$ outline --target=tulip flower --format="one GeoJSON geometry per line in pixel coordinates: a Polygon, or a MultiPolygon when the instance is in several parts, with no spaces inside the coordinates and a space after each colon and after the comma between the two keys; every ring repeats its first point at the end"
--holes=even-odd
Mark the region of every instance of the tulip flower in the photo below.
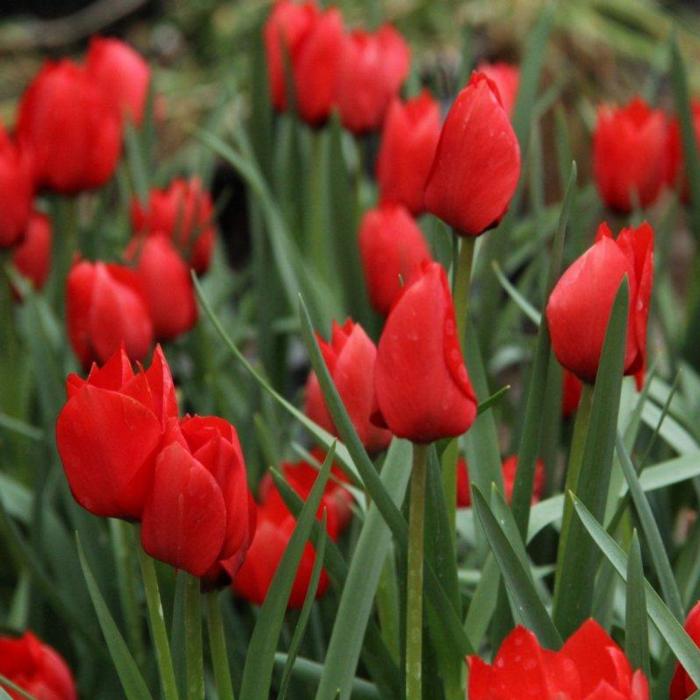
{"type": "Polygon", "coordinates": [[[51,262],[52,234],[52,226],[49,218],[45,215],[36,211],[31,213],[24,237],[21,243],[14,248],[12,256],[12,262],[15,268],[26,278],[31,281],[35,289],[40,290],[44,286],[50,270],[51,262]]]}
{"type": "Polygon", "coordinates": [[[600,106],[593,141],[593,167],[596,184],[601,197],[608,207],[625,213],[632,210],[636,202],[643,207],[653,204],[659,196],[668,175],[668,139],[666,117],[662,111],[652,109],[639,96],[623,107],[600,106]]]}
{"type": "Polygon", "coordinates": [[[139,277],[156,338],[160,340],[171,340],[188,331],[196,324],[198,314],[193,285],[189,270],[168,239],[163,236],[153,236],[138,240],[134,240],[127,250],[127,258],[131,260],[137,257],[136,273],[139,277]]]}
{"type": "MultiPolygon", "coordinates": [[[[671,683],[669,695],[669,700],[684,700],[695,693],[697,687],[681,664],[677,663],[673,678],[671,683]]],[[[693,606],[687,617],[684,626],[685,630],[698,647],[700,644],[700,601],[693,606]]]]}
{"type": "Polygon", "coordinates": [[[452,227],[459,236],[477,236],[498,224],[508,208],[519,178],[521,161],[519,144],[494,83],[483,74],[475,72],[466,88],[460,92],[450,110],[443,126],[434,161],[425,186],[425,208],[452,227]]]}
{"type": "Polygon", "coordinates": [[[512,700],[516,698],[536,698],[540,700],[558,700],[562,698],[573,700],[649,700],[648,681],[641,670],[633,671],[624,653],[596,621],[589,619],[568,639],[560,650],[555,652],[541,648],[534,634],[521,626],[516,627],[504,640],[491,666],[475,656],[469,657],[469,700],[512,700]]]}
{"type": "Polygon", "coordinates": [[[381,127],[392,99],[396,97],[410,69],[410,50],[402,36],[391,25],[386,25],[373,33],[357,30],[345,35],[343,43],[342,56],[337,88],[337,104],[343,126],[358,135],[381,127]]]}
{"type": "Polygon", "coordinates": [[[423,191],[434,157],[441,130],[439,105],[425,89],[420,95],[404,103],[397,98],[393,100],[387,114],[382,133],[381,144],[377,161],[377,177],[381,202],[403,204],[415,217],[424,211],[423,191]]]}
{"type": "Polygon", "coordinates": [[[123,344],[129,357],[134,361],[143,359],[153,343],[153,325],[148,312],[148,305],[139,279],[135,272],[123,266],[99,262],[77,261],[68,274],[66,285],[66,316],[69,340],[77,357],[86,368],[94,361],[104,362],[123,344]]]}
{"type": "Polygon", "coordinates": [[[34,192],[33,171],[30,157],[26,149],[22,149],[10,139],[4,128],[0,125],[0,249],[11,246],[20,241],[25,232],[29,220],[34,192]]]}
{"type": "Polygon", "coordinates": [[[152,486],[144,507],[142,516],[141,539],[145,551],[151,556],[204,579],[207,585],[227,585],[238,570],[252,540],[255,529],[255,508],[248,489],[245,463],[235,427],[221,418],[194,416],[170,422],[162,448],[156,459],[152,486]]]}
{"type": "MultiPolygon", "coordinates": [[[[386,448],[391,440],[391,433],[373,424],[370,420],[375,404],[374,387],[376,348],[361,326],[349,319],[341,326],[333,322],[330,342],[326,342],[323,338],[317,336],[321,351],[331,376],[353,424],[361,440],[369,452],[375,452],[386,448]]],[[[332,434],[338,436],[337,430],[329,413],[316,375],[312,371],[307,380],[306,391],[305,411],[308,417],[332,434]]]]}
{"type": "Polygon", "coordinates": [[[566,270],[551,293],[546,309],[546,314],[554,351],[560,363],[584,382],[594,383],[614,299],[626,274],[629,285],[629,311],[624,368],[625,374],[636,375],[638,386],[642,385],[646,354],[646,334],[653,275],[653,259],[654,231],[647,222],[635,229],[626,227],[615,240],[607,224],[600,225],[594,244],[566,270]]]}
{"type": "Polygon", "coordinates": [[[68,399],[57,418],[56,431],[57,447],[70,488],[77,502],[87,510],[98,516],[131,519],[140,518],[153,478],[153,472],[168,420],[177,417],[178,411],[174,387],[169,367],[160,348],[156,348],[150,369],[135,373],[123,348],[116,351],[103,367],[93,366],[85,381],[73,373],[67,379],[68,399]]]}
{"type": "MultiPolygon", "coordinates": [[[[27,631],[20,637],[0,636],[0,674],[37,700],[77,700],[77,692],[72,674],[64,659],[50,646],[41,642],[35,635],[27,631]]],[[[14,700],[21,700],[22,696],[0,682],[0,686],[14,700]]]]}
{"type": "Polygon", "coordinates": [[[106,183],[114,173],[121,150],[122,132],[120,117],[104,90],[84,68],[65,59],[58,62],[47,61],[24,93],[20,102],[17,129],[20,144],[30,149],[34,162],[36,183],[63,194],[72,194],[99,187],[106,183]]]}
{"type": "Polygon", "coordinates": [[[114,38],[92,37],[86,59],[86,68],[89,75],[101,86],[117,112],[132,120],[138,125],[142,124],[151,75],[150,67],[140,54],[123,41],[114,38]]]}
{"type": "Polygon", "coordinates": [[[151,189],[148,201],[145,205],[134,199],[131,206],[131,219],[133,227],[137,234],[146,235],[162,235],[168,237],[182,256],[199,275],[205,273],[209,266],[214,246],[215,233],[213,204],[209,193],[202,189],[202,184],[200,178],[194,177],[188,180],[174,179],[166,189],[151,189]]]}
{"type": "Polygon", "coordinates": [[[437,263],[427,263],[413,283],[405,289],[394,305],[386,321],[378,347],[375,369],[375,390],[381,419],[395,435],[420,443],[427,443],[441,438],[461,435],[470,427],[476,417],[477,401],[464,365],[457,335],[454,308],[444,269],[437,263]]]}
{"type": "Polygon", "coordinates": [[[404,208],[399,205],[388,204],[367,212],[363,217],[359,234],[359,245],[364,275],[372,306],[383,315],[387,315],[403,289],[420,270],[422,263],[432,259],[426,242],[420,228],[404,208]]]}
{"type": "Polygon", "coordinates": [[[519,87],[520,73],[519,67],[502,62],[491,63],[483,62],[477,66],[477,71],[485,75],[496,87],[502,104],[508,116],[512,119],[518,91],[519,87]]]}
{"type": "MultiPolygon", "coordinates": [[[[685,164],[683,154],[683,146],[681,134],[681,129],[678,119],[674,119],[669,125],[667,145],[667,171],[665,180],[668,185],[674,188],[678,187],[683,201],[687,204],[690,200],[690,192],[685,170],[685,164]]],[[[700,100],[694,99],[691,103],[691,114],[696,144],[700,147],[700,100]]]]}
{"type": "Polygon", "coordinates": [[[582,382],[571,372],[564,369],[562,391],[562,414],[564,418],[570,418],[577,410],[580,402],[582,391],[582,382]]]}

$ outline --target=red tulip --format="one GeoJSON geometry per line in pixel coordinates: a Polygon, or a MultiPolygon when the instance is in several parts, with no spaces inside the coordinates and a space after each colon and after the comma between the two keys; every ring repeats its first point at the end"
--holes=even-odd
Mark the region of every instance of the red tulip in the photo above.
{"type": "MultiPolygon", "coordinates": [[[[669,124],[667,146],[667,170],[665,180],[670,187],[679,187],[682,200],[687,204],[690,199],[689,187],[685,171],[685,164],[683,154],[683,146],[680,125],[677,118],[669,124]]],[[[691,104],[691,113],[696,143],[700,147],[700,100],[694,99],[691,104]]]]}
{"type": "Polygon", "coordinates": [[[143,205],[136,199],[132,200],[131,211],[132,224],[137,234],[150,235],[163,235],[168,237],[181,254],[198,274],[203,274],[208,269],[213,251],[215,235],[213,203],[210,194],[202,189],[200,178],[194,177],[189,180],[174,179],[166,189],[151,189],[147,205],[143,205]]]}
{"type": "Polygon", "coordinates": [[[464,365],[457,336],[454,308],[444,269],[437,263],[424,264],[421,274],[406,288],[393,307],[386,321],[377,352],[375,371],[375,388],[381,418],[395,435],[421,443],[427,443],[441,438],[461,435],[470,427],[476,416],[477,402],[464,365]]]}
{"type": "Polygon", "coordinates": [[[410,69],[410,51],[403,37],[391,25],[385,25],[376,32],[370,33],[360,30],[345,35],[337,89],[337,104],[343,126],[355,133],[362,133],[380,128],[392,99],[396,97],[410,69]]]}
{"type": "Polygon", "coordinates": [[[120,118],[102,88],[85,69],[67,60],[56,62],[47,61],[25,92],[20,103],[17,129],[20,143],[29,147],[34,159],[35,175],[38,184],[64,194],[74,194],[81,191],[100,187],[110,179],[115,170],[121,149],[122,134],[120,118]]]}
{"type": "Polygon", "coordinates": [[[180,424],[173,420],[169,426],[163,447],[156,460],[152,488],[143,509],[141,535],[144,550],[151,556],[204,579],[211,585],[227,585],[242,563],[255,531],[255,516],[254,505],[247,486],[247,474],[242,452],[235,428],[220,417],[185,417],[180,424]]]}
{"type": "Polygon", "coordinates": [[[562,413],[564,418],[570,418],[577,410],[579,405],[582,392],[582,383],[573,373],[565,369],[563,375],[562,400],[562,413]]]}
{"type": "Polygon", "coordinates": [[[153,343],[153,327],[139,278],[135,272],[123,266],[99,262],[77,261],[67,276],[66,293],[68,335],[74,351],[83,365],[87,367],[94,361],[104,362],[123,344],[129,357],[134,361],[143,359],[153,343]]]}
{"type": "Polygon", "coordinates": [[[491,666],[475,656],[469,657],[469,700],[511,700],[515,698],[534,698],[544,700],[649,700],[648,682],[641,670],[633,672],[624,653],[596,621],[589,619],[568,639],[560,651],[554,652],[541,648],[534,634],[523,627],[516,627],[505,639],[491,666]]]}
{"type": "MultiPolygon", "coordinates": [[[[680,663],[677,663],[676,668],[671,684],[669,696],[670,700],[684,700],[692,695],[697,689],[695,684],[680,663]]],[[[700,602],[697,602],[688,615],[685,622],[685,630],[695,643],[696,645],[700,646],[700,602]]]]}
{"type": "Polygon", "coordinates": [[[26,278],[31,281],[35,289],[40,290],[44,286],[50,270],[51,262],[52,234],[52,225],[48,217],[41,213],[34,211],[30,216],[24,239],[14,250],[12,256],[12,262],[15,268],[26,278]]]}
{"type": "MultiPolygon", "coordinates": [[[[22,637],[16,638],[5,636],[0,638],[0,674],[28,693],[37,700],[77,700],[77,693],[72,674],[64,659],[50,646],[42,642],[30,632],[25,632],[22,637]]],[[[5,686],[0,681],[0,685],[13,700],[22,700],[22,695],[5,686]]]]}
{"type": "Polygon", "coordinates": [[[616,241],[606,223],[600,226],[594,244],[566,270],[552,292],[547,305],[546,313],[554,351],[560,363],[583,381],[593,383],[596,375],[612,306],[623,277],[627,275],[630,293],[628,328],[624,366],[625,374],[636,375],[638,384],[642,384],[646,354],[646,333],[653,274],[654,231],[647,222],[636,228],[623,229],[616,241]]]}
{"type": "Polygon", "coordinates": [[[438,104],[425,89],[420,95],[404,103],[397,98],[393,100],[387,114],[382,133],[382,138],[377,163],[377,176],[381,202],[391,202],[404,205],[414,216],[424,211],[423,193],[426,180],[432,164],[440,134],[440,114],[438,104]]]}
{"type": "Polygon", "coordinates": [[[519,67],[502,62],[491,63],[483,62],[477,66],[477,71],[485,75],[496,87],[502,104],[508,116],[512,119],[518,91],[519,87],[520,73],[519,67]]]}
{"type": "MultiPolygon", "coordinates": [[[[376,348],[361,326],[348,319],[343,326],[333,323],[330,343],[317,336],[324,359],[342,401],[362,442],[371,453],[387,448],[392,433],[373,424],[370,419],[375,404],[374,387],[376,348]]],[[[337,435],[337,430],[327,409],[316,374],[312,371],[307,379],[305,411],[309,417],[333,435],[337,435]]]]}
{"type": "Polygon", "coordinates": [[[422,232],[410,215],[402,206],[387,204],[366,213],[363,218],[359,234],[359,244],[365,279],[372,305],[380,314],[387,315],[405,285],[409,284],[420,270],[422,263],[432,259],[422,232]]]}
{"type": "Polygon", "coordinates": [[[151,72],[148,64],[138,52],[121,40],[113,38],[92,37],[86,59],[87,72],[104,90],[116,111],[138,124],[142,123],[148,92],[151,72]]]}
{"type": "Polygon", "coordinates": [[[67,382],[68,399],[58,417],[56,428],[57,447],[71,491],[79,504],[97,516],[139,519],[152,481],[155,463],[168,419],[177,417],[177,403],[170,370],[161,350],[157,346],[150,369],[135,374],[123,349],[118,350],[103,367],[93,366],[86,381],[73,374],[69,375],[67,382]]]}
{"type": "Polygon", "coordinates": [[[520,173],[520,148],[507,113],[502,105],[497,87],[483,74],[475,72],[466,88],[460,92],[450,110],[443,127],[435,158],[425,186],[425,208],[448,224],[461,236],[477,236],[496,225],[506,212],[517,185],[520,173]]]}
{"type": "Polygon", "coordinates": [[[666,117],[662,111],[652,109],[640,98],[635,98],[626,107],[618,108],[603,105],[599,109],[593,144],[594,174],[599,193],[606,205],[613,209],[625,212],[631,211],[636,199],[640,205],[645,207],[654,203],[661,191],[668,173],[667,158],[668,141],[666,117]]]}
{"type": "Polygon", "coordinates": [[[127,251],[127,257],[131,259],[138,258],[136,272],[139,277],[156,338],[163,340],[170,340],[190,330],[196,323],[198,314],[193,285],[189,270],[168,239],[163,236],[153,236],[134,240],[127,251]]]}
{"type": "Polygon", "coordinates": [[[0,249],[11,246],[20,241],[26,229],[29,220],[34,192],[33,173],[31,161],[26,149],[22,149],[11,140],[0,123],[0,249]]]}

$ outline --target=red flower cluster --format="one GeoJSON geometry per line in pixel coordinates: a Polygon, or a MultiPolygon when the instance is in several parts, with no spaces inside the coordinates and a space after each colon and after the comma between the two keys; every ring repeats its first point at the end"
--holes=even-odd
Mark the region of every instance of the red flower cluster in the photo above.
{"type": "Polygon", "coordinates": [[[202,578],[211,586],[230,580],[244,557],[255,530],[255,511],[248,490],[245,464],[235,428],[222,419],[215,417],[179,417],[175,391],[169,367],[160,348],[156,348],[151,368],[134,373],[124,349],[117,351],[102,368],[93,365],[86,381],[73,374],[67,380],[68,400],[58,417],[56,429],[57,446],[71,490],[78,503],[95,515],[142,521],[141,537],[144,549],[154,557],[202,578]]]}
{"type": "Polygon", "coordinates": [[[469,657],[469,700],[512,700],[516,698],[531,698],[539,700],[649,700],[648,682],[641,670],[633,671],[624,653],[596,621],[589,619],[570,637],[558,652],[543,649],[532,632],[522,627],[515,628],[503,642],[493,664],[489,665],[476,656],[469,657]]]}
{"type": "Polygon", "coordinates": [[[326,121],[333,109],[338,109],[343,125],[356,134],[381,128],[389,103],[397,94],[409,71],[410,51],[400,34],[392,26],[385,26],[372,33],[359,30],[346,33],[340,11],[333,7],[322,12],[314,2],[295,3],[291,0],[277,0],[264,28],[264,34],[271,99],[276,110],[288,109],[290,96],[300,116],[311,125],[319,125],[326,121]],[[291,86],[286,79],[287,74],[292,80],[291,86]]]}

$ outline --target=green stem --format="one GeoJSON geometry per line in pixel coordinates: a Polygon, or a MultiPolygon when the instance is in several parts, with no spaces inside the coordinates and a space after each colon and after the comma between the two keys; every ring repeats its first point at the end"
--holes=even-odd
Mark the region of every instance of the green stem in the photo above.
{"type": "Polygon", "coordinates": [[[187,681],[187,700],[204,700],[205,695],[203,661],[203,651],[201,621],[201,603],[200,582],[197,577],[188,575],[186,580],[185,603],[185,612],[184,616],[187,681]]]}
{"type": "Polygon", "coordinates": [[[218,591],[211,591],[206,594],[207,615],[210,649],[219,700],[235,700],[230,671],[226,645],[224,629],[219,600],[218,591]]]}
{"type": "Polygon", "coordinates": [[[408,553],[407,581],[406,640],[406,700],[422,700],[422,637],[423,617],[422,613],[423,597],[424,541],[425,495],[427,457],[428,446],[423,444],[413,444],[413,466],[411,478],[408,553]]]}
{"type": "Polygon", "coordinates": [[[53,274],[53,297],[55,301],[55,307],[60,318],[64,317],[64,299],[66,279],[70,270],[74,254],[79,250],[79,207],[78,196],[65,198],[60,203],[60,229],[54,236],[53,260],[55,260],[53,274]]]}
{"type": "Polygon", "coordinates": [[[154,644],[164,700],[178,700],[179,696],[176,681],[167,631],[165,623],[157,576],[153,559],[146,554],[141,547],[137,547],[148,609],[151,634],[154,644]]]}
{"type": "Polygon", "coordinates": [[[453,292],[456,320],[460,344],[463,350],[465,346],[465,338],[469,308],[469,291],[476,239],[473,237],[462,237],[453,292]]]}

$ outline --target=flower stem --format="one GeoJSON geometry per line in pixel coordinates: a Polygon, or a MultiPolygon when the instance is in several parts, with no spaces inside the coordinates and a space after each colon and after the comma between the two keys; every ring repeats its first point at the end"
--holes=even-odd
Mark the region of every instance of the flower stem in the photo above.
{"type": "Polygon", "coordinates": [[[406,624],[406,700],[422,700],[422,622],[424,546],[425,487],[428,445],[413,444],[413,465],[411,479],[409,525],[406,624]]]}
{"type": "Polygon", "coordinates": [[[465,348],[465,338],[469,308],[469,293],[476,238],[471,237],[463,237],[461,240],[460,250],[457,262],[457,267],[454,285],[453,294],[458,335],[463,352],[465,348]]]}
{"type": "Polygon", "coordinates": [[[187,700],[204,700],[205,694],[203,664],[203,653],[201,619],[201,603],[200,582],[198,578],[193,576],[188,576],[186,581],[184,622],[185,626],[185,640],[187,683],[187,700]]]}
{"type": "Polygon", "coordinates": [[[147,604],[151,634],[154,643],[163,697],[167,700],[178,700],[179,696],[173,665],[167,630],[165,624],[157,576],[153,559],[146,554],[141,547],[137,547],[147,604]]]}
{"type": "Polygon", "coordinates": [[[219,700],[235,700],[231,678],[222,617],[218,594],[216,590],[206,593],[207,615],[209,638],[209,643],[219,700]]]}

